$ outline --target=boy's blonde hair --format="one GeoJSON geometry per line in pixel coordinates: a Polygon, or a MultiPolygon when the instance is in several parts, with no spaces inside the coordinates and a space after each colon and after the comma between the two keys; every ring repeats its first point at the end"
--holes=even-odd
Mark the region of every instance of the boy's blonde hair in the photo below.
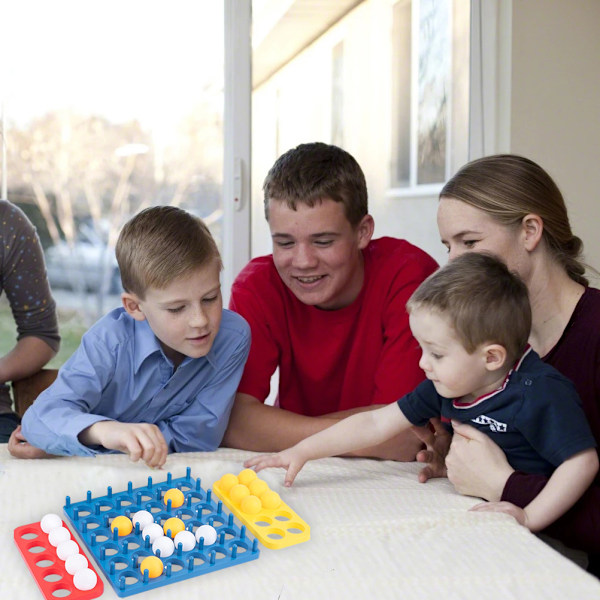
{"type": "Polygon", "coordinates": [[[503,262],[493,255],[473,252],[461,255],[431,275],[420,285],[406,303],[409,312],[422,308],[434,311],[448,319],[462,345],[468,353],[472,353],[483,344],[500,344],[506,349],[509,366],[513,364],[522,354],[527,344],[531,327],[531,310],[527,288],[521,279],[509,270],[503,262]]]}
{"type": "Polygon", "coordinates": [[[143,210],[128,221],[121,230],[116,246],[116,255],[119,266],[123,288],[127,292],[136,294],[140,299],[144,299],[148,287],[163,289],[176,279],[204,265],[212,259],[218,260],[221,267],[221,260],[218,248],[208,228],[201,219],[179,208],[170,206],[155,206],[143,210]]]}

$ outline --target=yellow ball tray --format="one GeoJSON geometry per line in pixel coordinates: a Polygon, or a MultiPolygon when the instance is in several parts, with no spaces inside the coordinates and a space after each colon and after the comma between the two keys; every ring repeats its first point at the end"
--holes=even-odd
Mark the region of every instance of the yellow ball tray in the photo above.
{"type": "Polygon", "coordinates": [[[220,486],[220,480],[214,482],[212,490],[229,509],[254,535],[265,547],[272,549],[280,549],[310,540],[310,526],[301,518],[283,500],[277,509],[267,509],[263,507],[257,514],[249,514],[242,511],[239,505],[234,504],[227,494],[220,486]]]}

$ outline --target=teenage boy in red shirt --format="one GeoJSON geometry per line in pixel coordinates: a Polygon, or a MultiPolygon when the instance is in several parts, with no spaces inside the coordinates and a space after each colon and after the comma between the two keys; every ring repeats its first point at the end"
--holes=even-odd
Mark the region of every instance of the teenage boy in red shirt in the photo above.
{"type": "MultiPolygon", "coordinates": [[[[341,148],[321,143],[299,145],[279,157],[264,181],[265,212],[273,242],[273,255],[253,259],[236,278],[231,291],[230,308],[243,316],[251,326],[252,345],[222,445],[263,452],[279,451],[335,423],[340,418],[396,401],[425,378],[418,365],[420,353],[409,327],[405,303],[417,287],[438,265],[428,254],[404,240],[385,238],[373,240],[374,220],[368,213],[367,190],[364,175],[356,160],[341,148]],[[277,406],[265,405],[272,375],[280,367],[277,406]]],[[[422,444],[410,430],[376,447],[364,449],[354,455],[412,461],[422,444]]]]}

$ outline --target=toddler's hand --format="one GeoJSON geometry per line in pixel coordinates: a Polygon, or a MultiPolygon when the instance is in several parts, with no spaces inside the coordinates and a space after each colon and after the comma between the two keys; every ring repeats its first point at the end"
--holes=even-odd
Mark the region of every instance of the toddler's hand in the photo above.
{"type": "Polygon", "coordinates": [[[135,462],[141,458],[150,468],[161,467],[165,464],[168,453],[168,448],[162,432],[156,425],[147,423],[123,423],[111,420],[96,422],[80,434],[80,440],[87,445],[96,444],[101,445],[105,448],[119,451],[128,454],[131,460],[135,462]]]}
{"type": "Polygon", "coordinates": [[[287,468],[284,484],[287,488],[291,486],[296,476],[305,464],[306,460],[301,457],[294,449],[289,449],[278,453],[270,455],[260,455],[247,460],[243,465],[247,468],[254,467],[256,472],[258,472],[265,468],[274,467],[287,468]]]}
{"type": "Polygon", "coordinates": [[[520,525],[527,527],[527,515],[525,510],[509,502],[503,501],[498,502],[484,502],[471,507],[470,511],[481,512],[499,512],[507,514],[515,518],[520,525]]]}

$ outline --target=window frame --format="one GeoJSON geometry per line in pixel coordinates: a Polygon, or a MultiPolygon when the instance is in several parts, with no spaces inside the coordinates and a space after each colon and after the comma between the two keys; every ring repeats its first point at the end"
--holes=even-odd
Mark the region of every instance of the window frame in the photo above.
{"type": "Polygon", "coordinates": [[[224,0],[224,70],[224,132],[223,193],[223,260],[222,289],[224,305],[228,305],[231,286],[238,273],[250,261],[251,215],[250,195],[251,185],[251,97],[252,93],[251,70],[251,3],[232,0],[224,0]]]}

